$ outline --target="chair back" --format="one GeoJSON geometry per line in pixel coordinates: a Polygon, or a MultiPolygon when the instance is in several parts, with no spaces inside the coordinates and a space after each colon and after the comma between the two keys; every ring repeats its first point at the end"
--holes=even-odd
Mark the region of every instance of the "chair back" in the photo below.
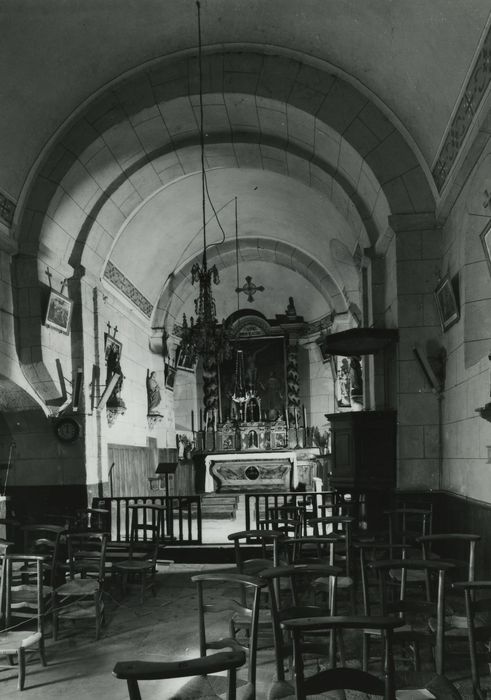
{"type": "Polygon", "coordinates": [[[445,574],[455,566],[451,563],[439,560],[394,559],[370,562],[367,566],[377,572],[379,583],[379,594],[380,614],[384,616],[390,614],[396,615],[410,623],[411,618],[424,616],[429,619],[435,618],[435,633],[431,632],[427,624],[425,628],[428,639],[432,638],[435,648],[435,665],[437,674],[443,675],[444,663],[444,632],[445,610],[445,574]],[[407,584],[407,574],[411,571],[419,571],[424,572],[426,578],[431,579],[436,576],[436,593],[433,592],[434,586],[427,586],[431,596],[422,595],[421,591],[409,591],[407,584]],[[398,596],[389,595],[394,589],[393,582],[396,571],[398,584],[398,596]]]}
{"type": "Polygon", "coordinates": [[[290,537],[283,542],[283,547],[287,555],[287,564],[328,564],[333,565],[334,559],[334,546],[343,540],[340,536],[331,534],[331,535],[318,536],[310,535],[312,536],[290,537]]]}
{"type": "Polygon", "coordinates": [[[163,518],[165,510],[165,506],[151,503],[133,503],[128,506],[131,513],[130,534],[130,543],[134,546],[144,543],[153,543],[156,539],[160,540],[162,537],[163,518]]]}
{"type": "Polygon", "coordinates": [[[429,508],[400,507],[385,511],[388,520],[389,542],[392,544],[397,544],[416,545],[418,538],[432,534],[432,510],[429,508]]]}
{"type": "Polygon", "coordinates": [[[51,587],[55,586],[58,571],[61,564],[61,548],[67,531],[64,527],[48,524],[30,524],[22,527],[24,542],[24,553],[43,557],[44,582],[51,587]]]}
{"type": "MultiPolygon", "coordinates": [[[[200,650],[200,656],[206,656],[207,651],[231,647],[236,650],[248,650],[248,683],[253,693],[250,697],[255,697],[257,645],[259,624],[260,601],[261,591],[266,585],[265,581],[257,577],[248,576],[240,573],[214,572],[209,572],[192,576],[191,580],[196,583],[198,594],[198,619],[200,650]],[[220,620],[229,620],[233,614],[245,617],[250,620],[250,632],[248,638],[248,647],[244,647],[235,639],[230,640],[230,627],[228,623],[224,630],[225,634],[223,638],[210,640],[206,630],[206,616],[211,613],[218,613],[220,620]],[[225,584],[226,588],[224,593],[217,602],[207,602],[207,593],[213,593],[215,598],[217,584],[225,584]],[[244,604],[243,588],[252,590],[253,594],[252,605],[244,604]],[[231,596],[227,592],[231,586],[240,593],[241,603],[231,596]],[[224,617],[225,612],[231,613],[229,616],[224,617]]],[[[240,693],[246,693],[243,688],[240,693]]]]}
{"type": "Polygon", "coordinates": [[[306,618],[286,620],[282,624],[293,636],[295,679],[295,696],[297,700],[305,700],[308,696],[334,690],[350,690],[383,696],[384,700],[395,700],[394,660],[392,649],[393,630],[403,624],[403,620],[387,617],[330,616],[332,617],[306,618]],[[384,640],[384,667],[383,678],[359,669],[336,666],[336,648],[337,632],[348,630],[362,630],[368,627],[379,631],[384,640]],[[334,662],[331,668],[306,677],[303,655],[310,650],[305,644],[305,634],[325,632],[330,638],[332,647],[331,656],[334,662]]]}
{"type": "Polygon", "coordinates": [[[79,574],[84,577],[95,578],[102,587],[105,576],[105,564],[106,558],[107,536],[105,533],[98,533],[91,531],[86,532],[74,532],[66,534],[70,578],[74,579],[75,575],[79,574]]]}
{"type": "MultiPolygon", "coordinates": [[[[268,583],[269,599],[274,637],[277,680],[281,683],[285,680],[283,660],[286,654],[286,647],[283,639],[282,626],[282,621],[295,617],[307,617],[334,614],[336,594],[336,578],[341,569],[326,564],[316,563],[279,566],[262,571],[260,575],[262,579],[268,583]],[[328,581],[328,591],[327,600],[319,602],[316,595],[315,582],[321,578],[328,581]]],[[[310,647],[311,651],[323,654],[329,653],[324,644],[319,645],[312,643],[310,647]]]]}
{"type": "MultiPolygon", "coordinates": [[[[453,589],[459,592],[464,592],[466,613],[467,631],[473,690],[473,697],[478,698],[485,697],[480,680],[480,664],[478,658],[478,644],[488,645],[491,636],[491,581],[470,580],[461,582],[456,582],[452,585],[453,589]]],[[[486,653],[486,660],[490,654],[486,653]]]]}
{"type": "Polygon", "coordinates": [[[311,519],[307,522],[314,528],[314,536],[325,536],[331,534],[338,536],[338,542],[334,548],[334,559],[333,564],[337,564],[340,561],[344,562],[344,575],[348,577],[353,577],[353,529],[356,521],[354,517],[344,515],[338,516],[328,516],[311,519]]]}
{"type": "Polygon", "coordinates": [[[428,535],[417,538],[422,548],[422,559],[429,559],[441,556],[445,561],[449,561],[453,563],[455,568],[451,573],[462,580],[465,579],[471,581],[475,580],[476,546],[481,539],[480,535],[468,533],[441,533],[428,535]]]}
{"type": "Polygon", "coordinates": [[[6,628],[11,626],[13,617],[35,619],[37,632],[42,633],[44,617],[43,574],[43,566],[44,556],[4,554],[3,558],[0,588],[0,599],[3,603],[4,617],[4,624],[6,628]],[[30,570],[34,569],[34,575],[31,574],[29,583],[21,583],[17,580],[16,571],[18,567],[24,567],[30,570]]]}
{"type": "Polygon", "coordinates": [[[228,535],[228,539],[234,543],[235,558],[237,569],[243,573],[246,562],[243,550],[247,546],[253,544],[259,544],[261,548],[261,554],[264,561],[271,560],[272,565],[276,567],[278,560],[280,543],[285,539],[285,533],[278,530],[265,529],[261,530],[247,530],[235,532],[228,535]]]}

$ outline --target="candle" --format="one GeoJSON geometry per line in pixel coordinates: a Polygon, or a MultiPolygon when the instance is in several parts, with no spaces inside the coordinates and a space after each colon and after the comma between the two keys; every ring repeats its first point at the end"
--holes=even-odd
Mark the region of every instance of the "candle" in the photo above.
{"type": "Polygon", "coordinates": [[[289,430],[289,417],[288,408],[285,412],[285,416],[286,426],[287,430],[289,430]]]}
{"type": "Polygon", "coordinates": [[[200,407],[200,411],[199,428],[201,432],[203,429],[203,419],[202,410],[200,407]]]}
{"type": "Polygon", "coordinates": [[[297,409],[295,406],[294,410],[295,428],[297,431],[298,429],[298,418],[297,409]]]}
{"type": "Polygon", "coordinates": [[[194,412],[195,411],[191,410],[191,430],[194,436],[194,412]]]}
{"type": "Polygon", "coordinates": [[[307,427],[307,415],[305,405],[303,405],[303,419],[304,429],[308,428],[307,427]]]}

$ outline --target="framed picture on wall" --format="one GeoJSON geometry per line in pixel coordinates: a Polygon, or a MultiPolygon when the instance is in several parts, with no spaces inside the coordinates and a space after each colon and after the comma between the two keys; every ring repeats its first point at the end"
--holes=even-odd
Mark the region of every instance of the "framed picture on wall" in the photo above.
{"type": "Polygon", "coordinates": [[[491,275],[491,220],[486,226],[482,232],[481,231],[480,237],[484,250],[485,256],[488,266],[491,275]]]}
{"type": "Polygon", "coordinates": [[[176,374],[176,367],[167,363],[165,365],[165,388],[171,391],[174,391],[174,386],[176,374]]]}
{"type": "Polygon", "coordinates": [[[458,321],[460,314],[456,296],[450,276],[447,273],[443,278],[438,285],[435,291],[435,298],[443,331],[445,331],[458,321]]]}
{"type": "Polygon", "coordinates": [[[73,307],[73,301],[67,297],[51,289],[49,297],[45,321],[45,325],[66,334],[69,334],[73,307]]]}
{"type": "Polygon", "coordinates": [[[115,360],[119,361],[121,357],[122,349],[122,343],[114,337],[109,335],[109,333],[104,333],[104,348],[106,365],[108,362],[108,360],[115,360]]]}
{"type": "Polygon", "coordinates": [[[191,351],[185,345],[184,347],[181,343],[178,347],[176,351],[176,363],[177,369],[185,370],[191,372],[195,370],[196,359],[191,351]]]}

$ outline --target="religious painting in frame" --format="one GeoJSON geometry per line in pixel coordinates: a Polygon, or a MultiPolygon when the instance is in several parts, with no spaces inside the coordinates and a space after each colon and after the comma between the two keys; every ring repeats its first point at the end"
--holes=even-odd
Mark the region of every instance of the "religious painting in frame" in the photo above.
{"type": "Polygon", "coordinates": [[[194,372],[196,363],[196,357],[193,357],[193,353],[186,347],[181,344],[178,347],[176,351],[176,365],[177,369],[186,371],[190,372],[194,372]]]}
{"type": "Polygon", "coordinates": [[[106,365],[110,359],[119,361],[121,357],[122,351],[122,343],[114,337],[108,333],[104,333],[104,350],[106,365]]]}
{"type": "Polygon", "coordinates": [[[490,274],[491,274],[491,222],[490,220],[480,235],[481,242],[483,246],[484,251],[490,274]]]}
{"type": "Polygon", "coordinates": [[[73,301],[67,297],[51,289],[49,297],[45,320],[45,325],[65,334],[69,334],[71,322],[73,306],[73,301]]]}
{"type": "Polygon", "coordinates": [[[171,391],[174,391],[174,387],[176,374],[176,367],[166,362],[165,367],[165,388],[171,391]]]}
{"type": "Polygon", "coordinates": [[[273,421],[280,417],[285,417],[287,398],[285,341],[282,337],[260,337],[242,338],[232,341],[229,357],[223,360],[219,367],[221,420],[224,422],[232,419],[253,421],[266,420],[273,421]],[[246,406],[232,400],[235,390],[240,391],[240,381],[242,384],[244,397],[248,392],[256,397],[248,406],[249,415],[245,417],[239,414],[246,406]]]}
{"type": "Polygon", "coordinates": [[[348,357],[339,355],[334,357],[335,377],[335,395],[338,408],[350,408],[351,404],[350,395],[350,358],[348,357]]]}
{"type": "Polygon", "coordinates": [[[456,296],[450,276],[446,274],[435,289],[435,298],[442,328],[444,332],[459,320],[460,314],[456,296]]]}

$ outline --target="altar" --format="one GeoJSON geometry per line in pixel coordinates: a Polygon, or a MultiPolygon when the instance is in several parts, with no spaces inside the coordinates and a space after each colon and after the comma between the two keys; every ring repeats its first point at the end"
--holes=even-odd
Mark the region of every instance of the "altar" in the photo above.
{"type": "Polygon", "coordinates": [[[299,472],[297,462],[297,454],[293,451],[272,451],[266,452],[243,453],[245,452],[214,453],[208,454],[205,459],[205,492],[222,491],[236,492],[259,491],[290,491],[298,487],[299,481],[299,472]]]}

